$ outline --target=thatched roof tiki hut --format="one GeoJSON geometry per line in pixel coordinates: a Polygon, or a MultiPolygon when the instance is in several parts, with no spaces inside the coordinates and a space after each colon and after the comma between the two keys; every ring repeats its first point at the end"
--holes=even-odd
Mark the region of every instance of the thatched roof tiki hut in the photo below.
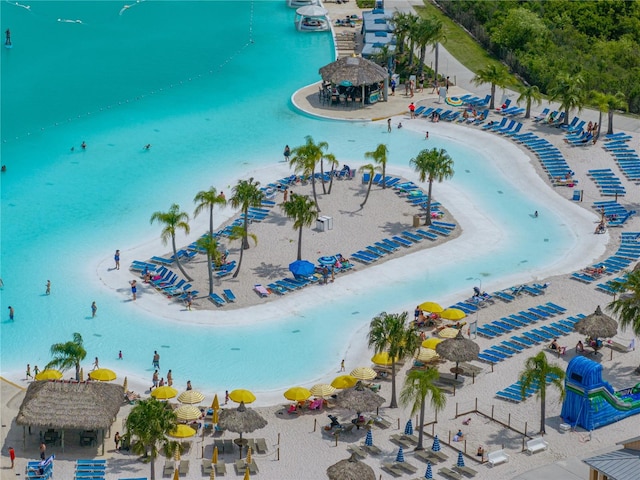
{"type": "MultiPolygon", "coordinates": [[[[386,68],[380,66],[373,62],[361,57],[343,57],[319,69],[319,72],[324,82],[330,83],[333,85],[345,85],[362,88],[362,103],[365,104],[366,90],[372,86],[384,81],[384,87],[382,91],[383,96],[383,100],[387,101],[387,94],[389,74],[386,68]]],[[[370,99],[367,103],[376,103],[370,99]]]]}
{"type": "Polygon", "coordinates": [[[80,438],[90,432],[95,432],[94,440],[102,442],[102,455],[105,450],[104,442],[105,431],[109,429],[116,418],[124,399],[124,388],[120,385],[98,382],[40,381],[30,384],[19,410],[16,423],[23,426],[23,445],[26,445],[26,426],[31,431],[31,427],[47,430],[42,439],[46,441],[49,433],[49,440],[59,441],[63,453],[65,442],[65,430],[75,430],[80,432],[80,438]]]}

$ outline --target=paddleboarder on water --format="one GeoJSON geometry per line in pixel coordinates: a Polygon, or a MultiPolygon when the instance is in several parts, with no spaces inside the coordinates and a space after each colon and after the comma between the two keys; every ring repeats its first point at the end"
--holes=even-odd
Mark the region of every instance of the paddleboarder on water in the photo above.
{"type": "Polygon", "coordinates": [[[7,30],[5,32],[6,37],[5,44],[6,47],[9,48],[12,46],[11,39],[11,33],[9,28],[7,28],[7,30]]]}

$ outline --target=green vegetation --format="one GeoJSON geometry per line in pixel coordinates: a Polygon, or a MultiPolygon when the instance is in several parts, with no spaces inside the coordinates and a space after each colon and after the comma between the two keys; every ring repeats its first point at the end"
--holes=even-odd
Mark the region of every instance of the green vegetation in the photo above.
{"type": "Polygon", "coordinates": [[[444,149],[438,149],[434,148],[430,150],[426,149],[419,152],[417,156],[411,159],[409,163],[419,175],[420,182],[428,181],[428,197],[426,209],[426,216],[425,225],[431,225],[432,186],[434,181],[441,183],[442,181],[453,177],[454,173],[453,167],[454,163],[452,159],[444,149]]]}
{"type": "MultiPolygon", "coordinates": [[[[614,281],[612,287],[619,294],[618,298],[610,303],[607,308],[618,316],[620,327],[626,331],[631,331],[635,336],[640,336],[640,269],[634,268],[625,278],[623,282],[614,281]]],[[[640,365],[635,370],[635,374],[640,374],[640,365]]]]}
{"type": "Polygon", "coordinates": [[[297,261],[302,260],[302,241],[303,227],[310,227],[318,217],[318,213],[315,207],[315,203],[306,196],[292,193],[289,200],[279,205],[287,217],[293,220],[293,229],[298,231],[298,238],[297,261]]]}
{"type": "Polygon", "coordinates": [[[190,282],[192,279],[185,271],[179,259],[176,247],[175,237],[178,230],[183,230],[186,234],[190,234],[189,215],[185,212],[180,211],[180,207],[176,204],[172,204],[168,212],[164,212],[158,211],[153,213],[150,219],[151,225],[155,222],[159,223],[164,226],[160,236],[162,241],[165,246],[170,238],[171,241],[173,253],[176,264],[183,275],[190,282]]]}
{"type": "Polygon", "coordinates": [[[83,340],[80,333],[73,333],[73,340],[63,343],[57,343],[52,345],[50,351],[54,359],[45,366],[45,369],[56,368],[63,371],[71,368],[75,368],[75,373],[76,381],[80,381],[80,362],[85,358],[87,353],[83,346],[83,340]]]}

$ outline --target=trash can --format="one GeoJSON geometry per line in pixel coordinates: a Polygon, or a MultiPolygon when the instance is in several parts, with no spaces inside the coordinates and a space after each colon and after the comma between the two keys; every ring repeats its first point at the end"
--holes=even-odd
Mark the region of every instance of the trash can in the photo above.
{"type": "Polygon", "coordinates": [[[326,231],[326,222],[325,217],[318,217],[316,221],[316,230],[322,232],[326,231]]]}
{"type": "Polygon", "coordinates": [[[413,216],[413,227],[419,227],[420,225],[420,215],[416,214],[414,215],[413,216]]]}
{"type": "Polygon", "coordinates": [[[332,230],[333,228],[333,218],[329,216],[324,216],[320,218],[322,218],[326,221],[325,222],[327,230],[332,230]]]}

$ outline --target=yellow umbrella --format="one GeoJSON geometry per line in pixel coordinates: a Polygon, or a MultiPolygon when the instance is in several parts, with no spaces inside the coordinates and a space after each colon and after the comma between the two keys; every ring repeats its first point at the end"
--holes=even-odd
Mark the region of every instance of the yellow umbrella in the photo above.
{"type": "Polygon", "coordinates": [[[360,380],[372,380],[377,377],[377,373],[373,369],[366,367],[358,367],[350,372],[350,375],[360,380]]]}
{"type": "Polygon", "coordinates": [[[416,357],[417,360],[421,362],[428,362],[437,358],[438,358],[438,354],[434,350],[426,348],[420,348],[418,355],[416,357]]]}
{"type": "Polygon", "coordinates": [[[371,360],[374,364],[386,366],[390,366],[392,363],[391,359],[389,356],[388,352],[382,352],[375,354],[371,359],[371,360]]]}
{"type": "Polygon", "coordinates": [[[82,382],[84,381],[84,373],[83,368],[81,368],[79,374],[79,381],[82,382]]]}
{"type": "Polygon", "coordinates": [[[337,377],[332,381],[331,386],[338,389],[344,389],[353,387],[357,384],[358,379],[350,375],[342,375],[337,377]]]}
{"type": "Polygon", "coordinates": [[[128,390],[128,384],[127,377],[125,376],[123,384],[123,388],[126,393],[128,390]]]}
{"type": "Polygon", "coordinates": [[[443,307],[441,307],[438,303],[434,302],[427,301],[419,305],[418,308],[423,311],[426,311],[432,313],[440,313],[444,311],[443,307]]]}
{"type": "Polygon", "coordinates": [[[55,380],[60,379],[64,376],[63,375],[60,371],[53,369],[46,369],[41,371],[35,376],[35,380],[55,380]]]}
{"type": "Polygon", "coordinates": [[[104,368],[99,368],[89,373],[89,377],[93,380],[104,381],[111,381],[116,379],[116,374],[112,370],[104,368]]]}
{"type": "Polygon", "coordinates": [[[247,450],[246,461],[247,464],[251,463],[251,459],[252,451],[251,447],[249,446],[247,450]]]}
{"type": "Polygon", "coordinates": [[[212,423],[217,424],[219,420],[219,415],[218,410],[214,410],[212,418],[212,423]]]}
{"type": "Polygon", "coordinates": [[[336,392],[336,388],[328,384],[315,384],[310,390],[311,394],[316,397],[326,397],[331,395],[336,392]]]}
{"type": "Polygon", "coordinates": [[[179,480],[179,470],[176,468],[174,471],[174,473],[173,480],[179,480]]]}
{"type": "Polygon", "coordinates": [[[186,404],[197,404],[203,401],[205,397],[202,393],[197,391],[193,390],[188,390],[181,393],[177,398],[179,402],[186,404]]]}
{"type": "Polygon", "coordinates": [[[466,317],[466,316],[465,312],[459,309],[455,308],[449,308],[440,313],[440,317],[444,319],[455,321],[461,320],[462,319],[466,317]]]}
{"type": "Polygon", "coordinates": [[[212,462],[213,464],[217,464],[218,460],[218,448],[216,445],[213,450],[212,458],[212,462]]]}
{"type": "Polygon", "coordinates": [[[218,401],[218,396],[219,395],[215,394],[211,407],[211,409],[216,410],[220,409],[219,400],[218,401]]]}
{"type": "Polygon", "coordinates": [[[255,395],[251,392],[247,390],[243,389],[236,389],[229,393],[229,398],[233,401],[237,403],[243,402],[247,404],[254,402],[256,399],[255,395]]]}
{"type": "Polygon", "coordinates": [[[455,338],[460,330],[453,328],[445,328],[441,330],[440,330],[438,334],[441,338],[455,338]]]}
{"type": "Polygon", "coordinates": [[[297,402],[303,401],[307,399],[311,396],[311,392],[307,389],[303,387],[293,387],[284,392],[284,397],[289,400],[297,402]]]}
{"type": "Polygon", "coordinates": [[[250,468],[246,467],[245,472],[243,479],[244,480],[250,480],[250,476],[249,469],[250,468]]]}
{"type": "Polygon", "coordinates": [[[174,388],[166,385],[165,386],[159,387],[155,389],[151,392],[151,396],[159,400],[166,400],[175,397],[179,392],[174,388]]]}
{"type": "Polygon", "coordinates": [[[436,346],[441,342],[442,342],[442,339],[434,337],[432,337],[427,339],[422,342],[421,346],[425,348],[435,350],[436,346]]]}
{"type": "Polygon", "coordinates": [[[175,429],[170,432],[169,435],[176,438],[187,438],[196,435],[196,430],[189,426],[184,424],[178,424],[175,429]]]}
{"type": "Polygon", "coordinates": [[[193,421],[198,419],[202,416],[202,412],[196,407],[192,405],[183,405],[174,410],[178,420],[185,421],[193,421]]]}

